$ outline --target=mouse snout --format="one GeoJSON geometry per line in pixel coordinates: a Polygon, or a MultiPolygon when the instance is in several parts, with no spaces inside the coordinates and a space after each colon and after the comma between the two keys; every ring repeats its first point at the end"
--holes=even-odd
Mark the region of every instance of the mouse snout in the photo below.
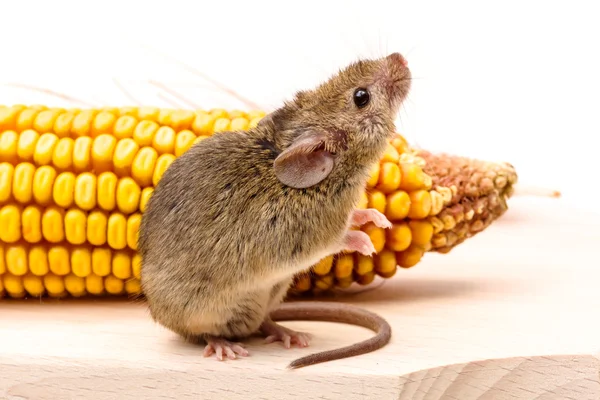
{"type": "Polygon", "coordinates": [[[396,52],[391,54],[387,57],[391,62],[401,64],[405,67],[409,66],[407,61],[400,53],[396,52]]]}

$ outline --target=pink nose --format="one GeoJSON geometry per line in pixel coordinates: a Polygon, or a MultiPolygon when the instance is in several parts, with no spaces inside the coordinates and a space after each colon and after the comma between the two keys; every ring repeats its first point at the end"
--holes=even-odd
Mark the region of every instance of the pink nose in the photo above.
{"type": "Polygon", "coordinates": [[[391,54],[387,57],[393,62],[396,63],[400,63],[406,67],[408,64],[407,60],[400,54],[400,53],[396,52],[391,54]]]}

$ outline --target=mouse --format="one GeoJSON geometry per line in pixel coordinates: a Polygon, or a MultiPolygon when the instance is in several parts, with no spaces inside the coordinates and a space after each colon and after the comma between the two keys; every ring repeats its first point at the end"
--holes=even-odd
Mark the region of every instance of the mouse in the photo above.
{"type": "Polygon", "coordinates": [[[313,88],[301,90],[279,107],[262,118],[256,126],[245,131],[220,132],[196,143],[171,163],[157,183],[142,215],[138,238],[138,250],[141,260],[141,286],[152,320],[190,342],[204,346],[203,356],[221,360],[247,357],[249,353],[242,341],[252,335],[264,335],[266,343],[281,342],[285,348],[308,346],[313,336],[287,328],[276,321],[299,319],[336,321],[363,326],[377,332],[372,338],[353,345],[304,357],[291,363],[288,367],[295,368],[371,352],[386,345],[391,338],[391,327],[382,317],[358,307],[327,301],[284,302],[296,274],[307,270],[326,256],[348,251],[370,256],[376,251],[369,236],[359,228],[368,222],[385,229],[393,226],[382,213],[374,209],[357,208],[374,164],[379,162],[395,132],[395,118],[411,87],[411,73],[405,57],[396,52],[379,58],[362,58],[350,63],[313,88]]]}

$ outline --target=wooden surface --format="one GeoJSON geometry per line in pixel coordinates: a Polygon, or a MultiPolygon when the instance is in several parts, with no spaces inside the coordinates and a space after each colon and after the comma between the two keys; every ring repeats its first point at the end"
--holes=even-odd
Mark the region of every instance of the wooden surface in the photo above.
{"type": "Polygon", "coordinates": [[[290,322],[284,324],[315,334],[311,348],[286,350],[278,344],[262,345],[260,338],[249,340],[250,358],[225,363],[201,357],[202,349],[188,344],[151,322],[144,304],[119,301],[0,301],[0,398],[13,399],[246,399],[561,399],[600,399],[600,224],[600,217],[569,208],[559,199],[514,198],[506,215],[488,230],[446,255],[429,255],[412,270],[400,270],[393,279],[378,288],[358,294],[340,296],[337,300],[361,305],[388,318],[393,328],[393,340],[386,348],[372,354],[295,370],[285,370],[287,363],[299,356],[352,343],[372,335],[369,330],[340,324],[313,322],[290,322]]]}

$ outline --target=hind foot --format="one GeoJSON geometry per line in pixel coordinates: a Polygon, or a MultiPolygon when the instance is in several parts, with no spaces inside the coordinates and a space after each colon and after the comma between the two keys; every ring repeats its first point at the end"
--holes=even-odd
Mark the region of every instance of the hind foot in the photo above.
{"type": "Polygon", "coordinates": [[[208,357],[216,353],[216,358],[221,361],[223,360],[224,353],[229,359],[236,359],[237,355],[245,357],[249,355],[249,352],[244,348],[242,343],[235,342],[231,342],[227,340],[221,338],[209,336],[206,339],[207,344],[205,348],[203,353],[204,357],[208,357]]]}
{"type": "Polygon", "coordinates": [[[268,344],[277,341],[283,342],[285,348],[291,348],[291,344],[298,344],[299,347],[308,347],[311,337],[309,334],[301,332],[297,332],[288,328],[286,328],[270,320],[265,320],[260,327],[261,332],[267,336],[264,342],[268,344]]]}

